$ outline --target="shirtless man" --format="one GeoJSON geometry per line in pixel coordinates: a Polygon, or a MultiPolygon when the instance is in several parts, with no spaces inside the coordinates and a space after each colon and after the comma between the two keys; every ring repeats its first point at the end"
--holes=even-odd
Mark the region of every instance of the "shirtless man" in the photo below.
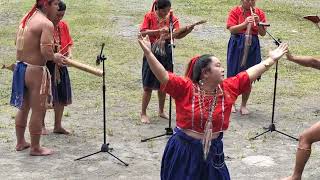
{"type": "Polygon", "coordinates": [[[30,147],[31,145],[30,155],[37,156],[43,156],[52,154],[52,150],[40,146],[41,129],[46,109],[46,105],[49,99],[47,98],[50,93],[50,74],[46,68],[46,64],[47,60],[51,60],[60,65],[65,64],[65,60],[61,54],[54,54],[52,46],[53,46],[53,37],[54,27],[52,21],[55,17],[57,13],[59,0],[37,0],[35,5],[31,11],[22,19],[17,35],[16,43],[17,49],[17,63],[14,71],[12,87],[12,92],[10,104],[15,107],[19,108],[15,120],[17,141],[16,150],[21,151],[30,147]],[[26,141],[24,135],[27,123],[28,114],[30,109],[32,110],[29,125],[31,144],[26,141]]]}
{"type": "MultiPolygon", "coordinates": [[[[296,154],[296,159],[294,171],[292,176],[287,177],[281,180],[301,180],[302,174],[305,166],[311,154],[311,147],[313,143],[318,142],[320,141],[320,122],[317,122],[309,128],[307,129],[300,135],[299,142],[296,154]]],[[[309,56],[294,56],[289,53],[287,55],[287,59],[292,62],[296,63],[303,66],[312,68],[320,70],[320,58],[317,58],[309,56]]]]}

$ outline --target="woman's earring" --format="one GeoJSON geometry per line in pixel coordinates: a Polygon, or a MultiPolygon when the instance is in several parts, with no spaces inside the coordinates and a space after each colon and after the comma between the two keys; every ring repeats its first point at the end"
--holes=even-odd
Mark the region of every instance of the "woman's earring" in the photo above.
{"type": "Polygon", "coordinates": [[[199,80],[199,85],[203,86],[204,84],[203,80],[199,80]]]}

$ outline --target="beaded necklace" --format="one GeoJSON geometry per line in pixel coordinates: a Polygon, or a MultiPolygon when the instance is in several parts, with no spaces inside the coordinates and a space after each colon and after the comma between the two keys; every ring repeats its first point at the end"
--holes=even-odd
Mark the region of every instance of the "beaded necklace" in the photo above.
{"type": "MultiPolygon", "coordinates": [[[[61,46],[61,31],[59,26],[58,23],[55,27],[54,32],[53,39],[54,37],[54,52],[56,53],[60,52],[61,46]]],[[[56,64],[55,63],[54,74],[54,83],[56,84],[60,84],[61,82],[60,67],[56,64]]]]}
{"type": "MultiPolygon", "coordinates": [[[[197,87],[198,93],[198,97],[200,113],[200,124],[201,128],[204,128],[204,137],[202,140],[203,147],[204,153],[204,159],[206,159],[208,155],[210,149],[212,136],[213,134],[212,130],[213,128],[213,113],[216,106],[217,100],[217,94],[218,90],[216,88],[214,91],[213,96],[214,96],[209,102],[209,111],[208,118],[205,124],[205,127],[203,127],[203,118],[204,120],[203,114],[202,107],[205,107],[204,100],[204,93],[201,92],[199,85],[194,85],[193,87],[192,106],[192,130],[194,130],[194,126],[195,102],[195,97],[196,95],[195,90],[197,87]]],[[[224,93],[220,85],[218,87],[222,94],[222,107],[221,124],[220,131],[224,130],[223,129],[224,117],[224,109],[225,111],[224,104],[224,93]]]]}
{"type": "Polygon", "coordinates": [[[61,34],[60,29],[58,25],[56,25],[54,32],[54,37],[53,35],[54,39],[54,50],[55,52],[59,52],[60,51],[61,43],[61,34]]]}
{"type": "MultiPolygon", "coordinates": [[[[213,93],[213,98],[210,98],[209,103],[208,102],[209,106],[207,107],[205,105],[205,94],[206,92],[202,90],[201,92],[200,88],[198,84],[197,88],[198,90],[198,98],[200,114],[200,124],[201,128],[205,128],[203,126],[203,109],[206,110],[207,108],[208,115],[208,121],[211,120],[212,120],[212,114],[214,109],[215,109],[217,98],[216,94],[217,90],[215,89],[213,93]]],[[[204,112],[206,112],[205,110],[204,112]]]]}
{"type": "Polygon", "coordinates": [[[158,12],[154,12],[155,14],[156,15],[158,28],[162,28],[162,27],[166,26],[167,18],[168,20],[167,16],[164,18],[160,18],[158,14],[156,13],[158,12]]]}
{"type": "MultiPolygon", "coordinates": [[[[203,100],[204,95],[200,95],[201,93],[201,91],[198,85],[193,85],[192,105],[192,120],[191,118],[192,124],[192,130],[194,129],[194,125],[195,101],[196,94],[195,90],[197,89],[198,91],[198,95],[200,111],[200,116],[201,128],[203,128],[203,119],[202,106],[204,106],[204,100],[203,100]]],[[[215,89],[213,94],[215,94],[213,98],[214,99],[211,99],[209,104],[211,103],[210,107],[209,114],[207,121],[211,120],[212,122],[213,118],[213,112],[215,108],[217,99],[217,89],[215,89]]],[[[220,85],[218,87],[222,94],[222,123],[224,120],[224,93],[220,85]]],[[[222,126],[221,129],[219,130],[222,130],[222,126]]]]}

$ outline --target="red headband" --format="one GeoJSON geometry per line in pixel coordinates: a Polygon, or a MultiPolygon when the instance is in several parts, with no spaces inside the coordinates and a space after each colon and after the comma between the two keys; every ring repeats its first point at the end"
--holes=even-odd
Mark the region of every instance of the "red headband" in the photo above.
{"type": "Polygon", "coordinates": [[[33,7],[23,19],[21,22],[22,26],[22,28],[25,28],[27,20],[34,14],[37,8],[37,5],[40,6],[38,5],[42,6],[48,3],[48,0],[37,0],[35,5],[33,7]]]}
{"type": "Polygon", "coordinates": [[[196,56],[194,57],[189,61],[188,66],[186,71],[185,76],[191,79],[192,79],[193,71],[194,66],[198,60],[199,60],[201,56],[196,56]]]}
{"type": "Polygon", "coordinates": [[[154,0],[153,4],[152,5],[151,12],[155,11],[155,7],[157,3],[158,0],[154,0]]]}

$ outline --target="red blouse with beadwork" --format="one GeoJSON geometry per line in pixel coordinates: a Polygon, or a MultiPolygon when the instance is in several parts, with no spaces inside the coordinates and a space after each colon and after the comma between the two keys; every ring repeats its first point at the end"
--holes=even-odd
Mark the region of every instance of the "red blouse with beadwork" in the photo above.
{"type": "MultiPolygon", "coordinates": [[[[169,72],[169,79],[166,85],[161,85],[161,90],[167,93],[172,96],[175,100],[176,108],[176,123],[178,127],[185,129],[190,129],[198,132],[203,133],[204,131],[205,124],[208,118],[209,111],[214,95],[205,96],[202,105],[199,104],[199,93],[194,90],[198,88],[189,78],[181,77],[169,72]],[[200,106],[202,106],[202,112],[203,118],[201,118],[200,114],[200,106]],[[191,117],[194,113],[194,118],[191,117]],[[194,122],[191,120],[194,119],[194,122]]],[[[221,89],[217,93],[217,102],[215,108],[213,112],[212,128],[213,132],[217,132],[227,130],[229,125],[229,120],[233,103],[234,103],[239,95],[250,90],[251,86],[250,80],[248,74],[244,71],[233,77],[225,79],[220,85],[221,89]],[[222,107],[224,104],[224,108],[222,107]]]]}
{"type": "MultiPolygon", "coordinates": [[[[159,19],[156,13],[156,11],[151,11],[146,14],[140,28],[140,32],[147,30],[155,30],[160,29],[164,27],[168,27],[169,29],[170,22],[169,18],[167,18],[164,20],[160,22],[159,23],[159,19]]],[[[174,24],[174,30],[179,29],[180,26],[179,21],[177,17],[173,15],[173,20],[172,20],[174,24]]],[[[160,36],[159,35],[155,35],[153,36],[149,36],[151,44],[152,43],[156,41],[156,40],[160,38],[160,36]]]]}
{"type": "Polygon", "coordinates": [[[73,44],[73,41],[70,34],[68,25],[67,24],[65,21],[60,21],[56,27],[55,26],[54,37],[55,43],[60,47],[56,50],[67,57],[68,55],[69,46],[70,48],[73,44]]]}
{"type": "MultiPolygon", "coordinates": [[[[230,11],[229,14],[227,21],[227,29],[228,29],[233,26],[243,23],[248,16],[251,16],[251,12],[250,11],[246,11],[244,12],[243,8],[241,6],[237,6],[230,11]]],[[[255,6],[254,11],[259,17],[260,18],[260,22],[266,22],[266,17],[264,12],[260,9],[256,7],[255,6]]],[[[258,26],[252,26],[252,34],[254,35],[258,35],[258,26]]],[[[247,29],[243,29],[240,33],[245,33],[247,29]]]]}

